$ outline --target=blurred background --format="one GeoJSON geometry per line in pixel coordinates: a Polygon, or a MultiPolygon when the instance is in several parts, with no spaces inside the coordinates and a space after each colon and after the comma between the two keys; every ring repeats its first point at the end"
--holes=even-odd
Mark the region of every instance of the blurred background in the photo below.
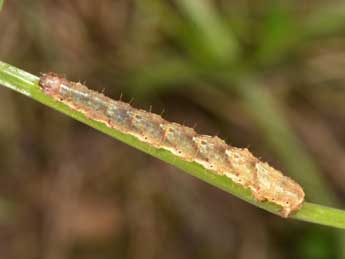
{"type": "MultiPolygon", "coordinates": [[[[199,133],[220,136],[236,147],[248,147],[257,156],[269,162],[302,184],[309,201],[343,208],[345,192],[345,1],[193,0],[70,0],[11,0],[6,2],[0,14],[0,60],[36,74],[52,71],[65,75],[70,80],[85,82],[89,87],[114,98],[132,102],[135,107],[163,114],[166,119],[195,127],[199,133]]],[[[8,89],[0,87],[0,258],[45,258],[49,259],[110,258],[163,259],[188,258],[233,258],[246,259],[283,258],[345,258],[345,233],[337,230],[292,220],[284,220],[261,210],[202,182],[162,162],[117,141],[8,89]]]]}

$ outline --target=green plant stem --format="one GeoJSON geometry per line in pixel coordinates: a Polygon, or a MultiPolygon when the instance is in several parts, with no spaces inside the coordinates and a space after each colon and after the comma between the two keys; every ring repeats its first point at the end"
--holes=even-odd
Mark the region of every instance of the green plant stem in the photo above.
{"type": "Polygon", "coordinates": [[[238,53],[239,55],[240,48],[237,40],[233,32],[227,27],[222,19],[218,13],[215,7],[210,0],[200,0],[196,1],[186,0],[178,0],[177,4],[186,15],[192,23],[194,25],[197,27],[203,37],[202,36],[202,41],[208,48],[212,57],[216,59],[220,63],[236,60],[238,53]]]}
{"type": "MultiPolygon", "coordinates": [[[[29,73],[2,62],[0,62],[0,84],[25,95],[35,100],[69,116],[100,131],[125,143],[142,151],[166,162],[204,181],[216,187],[234,195],[254,205],[272,213],[278,215],[280,208],[277,206],[268,202],[258,202],[252,196],[249,190],[239,185],[234,183],[228,178],[224,176],[219,176],[203,168],[200,165],[182,160],[167,151],[153,148],[133,137],[108,127],[102,123],[87,118],[81,113],[73,110],[62,103],[55,101],[50,97],[44,94],[40,89],[38,83],[39,78],[29,73]]],[[[345,229],[345,211],[306,202],[304,205],[292,218],[334,227],[345,229]]]]}

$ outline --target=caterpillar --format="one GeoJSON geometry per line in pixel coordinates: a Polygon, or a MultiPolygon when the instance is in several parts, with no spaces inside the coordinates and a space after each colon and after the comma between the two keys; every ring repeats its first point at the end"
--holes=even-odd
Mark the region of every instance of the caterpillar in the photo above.
{"type": "Polygon", "coordinates": [[[172,122],[168,122],[159,115],[136,108],[125,102],[114,100],[99,93],[89,89],[83,84],[70,81],[52,72],[41,75],[39,83],[41,90],[56,101],[62,102],[73,109],[79,111],[89,118],[103,123],[123,133],[131,135],[155,148],[167,150],[185,161],[197,163],[206,169],[218,175],[224,175],[236,183],[249,189],[256,200],[261,202],[268,201],[281,207],[280,213],[281,217],[287,217],[298,210],[303,204],[305,195],[301,186],[293,180],[272,167],[268,163],[260,161],[247,148],[238,148],[228,145],[220,137],[198,134],[194,129],[172,122]]]}

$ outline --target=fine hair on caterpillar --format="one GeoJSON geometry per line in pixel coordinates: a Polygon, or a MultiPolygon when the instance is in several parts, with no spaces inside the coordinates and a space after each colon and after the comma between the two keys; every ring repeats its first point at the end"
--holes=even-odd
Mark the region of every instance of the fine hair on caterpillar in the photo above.
{"type": "Polygon", "coordinates": [[[123,133],[131,135],[155,148],[167,150],[183,160],[196,163],[217,175],[224,175],[236,183],[249,189],[257,201],[269,201],[281,207],[281,216],[287,217],[299,209],[303,205],[305,195],[301,186],[293,180],[254,156],[248,149],[232,147],[218,137],[199,134],[193,129],[174,122],[168,122],[159,115],[136,108],[125,102],[114,100],[90,89],[80,83],[71,82],[64,78],[53,73],[48,73],[41,76],[39,84],[43,92],[57,101],[61,102],[82,113],[89,118],[103,123],[123,133]]]}

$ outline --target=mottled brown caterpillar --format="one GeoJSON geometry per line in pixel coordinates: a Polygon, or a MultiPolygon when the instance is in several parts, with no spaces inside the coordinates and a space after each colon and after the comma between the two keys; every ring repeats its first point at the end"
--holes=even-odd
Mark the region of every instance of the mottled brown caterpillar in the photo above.
{"type": "Polygon", "coordinates": [[[48,73],[41,76],[39,83],[44,93],[78,111],[83,113],[88,118],[99,121],[121,132],[132,135],[144,142],[158,149],[165,149],[184,160],[195,162],[218,175],[224,175],[228,177],[234,182],[250,189],[254,197],[259,201],[269,201],[281,206],[281,216],[287,217],[297,210],[302,206],[305,194],[300,185],[277,170],[253,156],[248,149],[237,148],[227,145],[221,138],[197,134],[194,129],[164,120],[161,116],[135,108],[124,102],[116,101],[89,89],[80,83],[71,82],[53,73],[48,73]]]}

